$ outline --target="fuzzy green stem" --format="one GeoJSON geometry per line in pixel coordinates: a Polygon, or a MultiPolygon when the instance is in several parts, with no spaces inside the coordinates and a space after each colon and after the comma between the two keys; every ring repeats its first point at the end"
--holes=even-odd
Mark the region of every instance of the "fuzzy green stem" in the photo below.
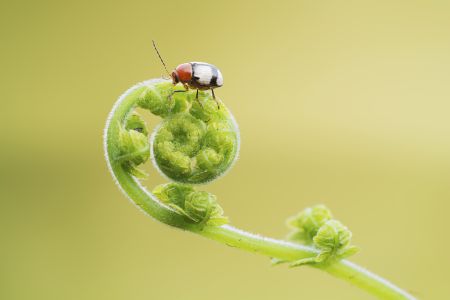
{"type": "MultiPolygon", "coordinates": [[[[246,232],[227,225],[219,226],[200,226],[187,222],[184,217],[159,201],[157,197],[143,187],[138,180],[129,173],[120,162],[112,159],[118,152],[116,140],[119,134],[121,124],[125,122],[126,118],[135,108],[140,94],[149,86],[163,82],[163,80],[152,80],[133,87],[124,94],[115,105],[109,117],[105,130],[104,143],[106,159],[111,172],[118,185],[129,199],[148,215],[161,222],[185,230],[190,231],[232,247],[287,261],[294,261],[299,259],[312,257],[317,255],[317,251],[311,247],[265,237],[246,232]]],[[[382,299],[415,299],[414,297],[382,278],[370,272],[347,260],[342,260],[327,266],[317,266],[316,268],[321,269],[334,276],[342,279],[382,299]]]]}
{"type": "MultiPolygon", "coordinates": [[[[314,256],[318,253],[310,247],[253,234],[240,230],[228,225],[218,227],[206,227],[199,234],[232,247],[287,261],[293,261],[314,256]]],[[[382,299],[415,299],[414,297],[383,278],[347,260],[341,260],[325,267],[317,267],[338,278],[340,278],[382,299]]]]}

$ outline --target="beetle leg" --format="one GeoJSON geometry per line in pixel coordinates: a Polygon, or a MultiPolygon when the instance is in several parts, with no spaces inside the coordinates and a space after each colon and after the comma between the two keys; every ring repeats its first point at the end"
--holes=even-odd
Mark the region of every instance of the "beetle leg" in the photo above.
{"type": "Polygon", "coordinates": [[[168,97],[169,101],[172,101],[172,97],[175,93],[182,92],[186,92],[190,89],[189,88],[186,84],[183,84],[183,85],[185,89],[186,90],[176,90],[172,91],[170,95],[168,97]]]}
{"type": "Polygon", "coordinates": [[[183,83],[183,86],[185,90],[184,91],[178,90],[172,91],[172,93],[170,93],[169,97],[168,97],[171,102],[172,100],[172,98],[173,94],[178,93],[183,93],[189,91],[189,86],[185,83],[183,83]]]}
{"type": "Polygon", "coordinates": [[[203,106],[199,99],[199,91],[197,88],[196,95],[196,100],[203,109],[203,106]]]}
{"type": "Polygon", "coordinates": [[[187,92],[187,90],[174,90],[176,91],[172,91],[170,95],[169,94],[168,98],[170,102],[173,100],[173,95],[176,93],[183,92],[187,92]]]}
{"type": "Polygon", "coordinates": [[[218,109],[220,109],[220,107],[219,103],[216,98],[215,95],[214,91],[212,88],[211,90],[213,98],[217,105],[218,109]]]}

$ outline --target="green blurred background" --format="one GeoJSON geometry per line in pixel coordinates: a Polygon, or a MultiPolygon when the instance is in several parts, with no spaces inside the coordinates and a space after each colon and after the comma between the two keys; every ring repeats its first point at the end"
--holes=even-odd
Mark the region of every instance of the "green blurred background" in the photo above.
{"type": "MultiPolygon", "coordinates": [[[[285,236],[284,219],[307,206],[323,202],[354,232],[354,243],[363,249],[353,260],[382,275],[423,299],[444,299],[450,296],[449,275],[450,141],[450,2],[444,1],[127,1],[2,1],[0,5],[1,116],[0,299],[348,299],[372,299],[366,293],[312,268],[271,267],[267,258],[246,253],[155,223],[130,204],[114,185],[103,158],[102,133],[106,117],[118,95],[137,82],[164,74],[150,43],[154,38],[170,67],[193,59],[217,64],[224,75],[226,85],[215,92],[233,112],[241,128],[242,144],[240,158],[231,173],[205,188],[215,193],[235,226],[275,237],[285,236]]],[[[164,181],[153,168],[149,187],[164,181]]]]}

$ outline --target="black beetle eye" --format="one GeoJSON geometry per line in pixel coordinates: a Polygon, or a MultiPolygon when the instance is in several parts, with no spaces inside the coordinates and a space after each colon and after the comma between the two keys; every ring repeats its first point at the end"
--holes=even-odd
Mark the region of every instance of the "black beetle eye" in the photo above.
{"type": "Polygon", "coordinates": [[[171,76],[172,76],[173,82],[175,84],[179,82],[179,79],[177,73],[174,71],[171,76]]]}

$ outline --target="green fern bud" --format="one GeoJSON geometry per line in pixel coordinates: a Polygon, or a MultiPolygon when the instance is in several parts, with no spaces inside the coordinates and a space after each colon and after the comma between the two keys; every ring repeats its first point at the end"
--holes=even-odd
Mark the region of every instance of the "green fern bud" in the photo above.
{"type": "Polygon", "coordinates": [[[313,239],[316,235],[319,229],[328,221],[332,219],[332,215],[330,210],[326,206],[322,205],[317,205],[311,208],[307,208],[299,213],[297,216],[292,217],[287,220],[287,225],[294,230],[288,235],[288,239],[293,241],[302,242],[306,244],[313,244],[313,239]]]}
{"type": "Polygon", "coordinates": [[[332,257],[336,258],[341,259],[356,253],[359,249],[355,246],[350,245],[351,243],[352,234],[350,230],[340,222],[336,220],[330,220],[323,225],[319,230],[314,238],[314,246],[322,252],[319,255],[316,259],[317,262],[322,262],[332,257]]]}
{"type": "Polygon", "coordinates": [[[159,170],[170,179],[182,183],[200,184],[213,180],[223,174],[231,167],[237,156],[239,144],[239,137],[234,124],[230,119],[219,120],[228,114],[225,112],[218,112],[214,115],[209,115],[210,121],[207,123],[187,112],[181,112],[165,119],[152,138],[153,148],[154,160],[159,170]]]}
{"type": "Polygon", "coordinates": [[[193,187],[189,185],[180,184],[176,183],[167,183],[169,184],[164,184],[156,186],[153,191],[153,194],[157,196],[160,201],[174,208],[179,212],[184,213],[184,207],[186,195],[194,191],[193,187]]]}
{"type": "Polygon", "coordinates": [[[189,193],[186,197],[185,204],[185,211],[188,216],[196,223],[206,224],[210,225],[219,226],[228,223],[228,218],[223,216],[223,209],[219,205],[216,200],[216,196],[210,193],[202,191],[197,192],[193,192],[189,193]]]}
{"type": "Polygon", "coordinates": [[[153,194],[158,197],[158,199],[179,214],[183,215],[189,222],[201,225],[206,225],[219,226],[228,223],[228,218],[223,216],[223,210],[217,202],[215,195],[204,191],[195,191],[193,187],[189,185],[176,183],[169,183],[167,184],[159,185],[153,190],[153,194]]]}
{"type": "Polygon", "coordinates": [[[318,256],[299,260],[291,264],[291,266],[298,266],[306,264],[328,264],[352,255],[360,250],[356,246],[350,245],[352,234],[350,230],[340,222],[336,220],[329,220],[322,226],[321,226],[313,240],[314,246],[319,252],[318,256]]]}
{"type": "Polygon", "coordinates": [[[147,175],[136,167],[146,162],[149,158],[150,154],[149,149],[148,132],[144,121],[138,114],[134,113],[127,118],[124,126],[119,125],[119,129],[118,144],[119,152],[115,160],[120,161],[125,169],[132,174],[137,177],[143,178],[147,175]]]}

